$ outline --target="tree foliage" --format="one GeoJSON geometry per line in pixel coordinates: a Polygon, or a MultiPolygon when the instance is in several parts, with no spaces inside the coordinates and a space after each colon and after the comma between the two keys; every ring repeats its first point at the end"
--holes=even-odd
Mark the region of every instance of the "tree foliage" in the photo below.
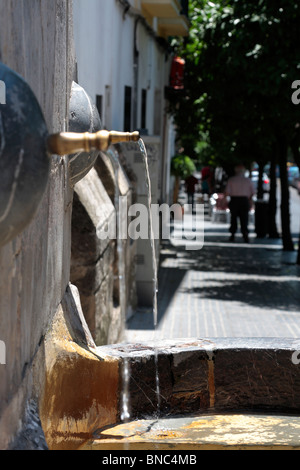
{"type": "Polygon", "coordinates": [[[182,179],[186,179],[190,176],[196,171],[196,167],[194,162],[189,156],[182,154],[177,154],[172,158],[171,165],[171,173],[175,178],[175,184],[173,197],[174,203],[177,203],[179,194],[180,182],[182,179]]]}
{"type": "Polygon", "coordinates": [[[226,167],[237,160],[250,161],[269,161],[280,136],[290,143],[295,132],[295,126],[299,119],[299,108],[292,103],[292,84],[300,75],[300,50],[298,44],[300,17],[300,5],[290,0],[222,0],[216,1],[198,0],[191,0],[191,28],[189,38],[178,45],[178,53],[186,59],[185,93],[173,103],[173,111],[183,147],[192,157],[207,160],[208,154],[211,161],[226,167]]]}
{"type": "Polygon", "coordinates": [[[191,20],[191,28],[189,38],[178,45],[178,54],[186,59],[185,91],[170,104],[170,109],[173,113],[182,145],[188,154],[203,163],[210,163],[222,166],[228,173],[238,160],[250,165],[254,160],[261,166],[270,161],[279,163],[281,174],[281,187],[282,201],[281,208],[283,248],[289,250],[294,249],[290,231],[289,192],[286,167],[288,150],[290,146],[300,165],[299,145],[300,141],[300,106],[296,106],[292,101],[292,84],[300,78],[300,49],[298,45],[300,16],[300,4],[291,0],[190,0],[191,20]]]}
{"type": "Polygon", "coordinates": [[[192,175],[196,170],[196,168],[195,164],[191,158],[185,155],[178,154],[173,157],[171,163],[171,172],[173,176],[178,177],[185,179],[192,175]]]}

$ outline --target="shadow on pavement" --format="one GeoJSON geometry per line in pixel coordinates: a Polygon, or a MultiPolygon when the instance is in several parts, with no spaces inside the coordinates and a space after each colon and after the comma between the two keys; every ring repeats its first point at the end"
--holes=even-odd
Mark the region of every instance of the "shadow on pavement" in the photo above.
{"type": "MultiPolygon", "coordinates": [[[[235,243],[228,243],[228,227],[224,225],[219,225],[208,224],[205,230],[205,241],[204,246],[201,250],[187,251],[183,240],[179,243],[175,240],[163,244],[159,274],[158,317],[160,323],[167,310],[179,291],[187,296],[198,296],[202,301],[215,300],[227,302],[235,302],[252,307],[257,307],[265,310],[274,309],[282,311],[298,311],[300,303],[300,290],[299,279],[300,267],[296,265],[297,252],[285,253],[282,249],[282,243],[280,239],[258,239],[252,232],[249,244],[244,244],[241,236],[237,236],[235,243]],[[192,272],[193,283],[188,285],[184,282],[186,274],[192,272]]],[[[128,329],[145,330],[154,329],[151,308],[139,311],[128,323],[128,329]]]]}

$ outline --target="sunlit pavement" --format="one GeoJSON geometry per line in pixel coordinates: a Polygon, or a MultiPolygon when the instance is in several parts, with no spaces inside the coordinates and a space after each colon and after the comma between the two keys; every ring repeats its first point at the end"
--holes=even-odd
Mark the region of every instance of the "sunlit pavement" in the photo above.
{"type": "MultiPolygon", "coordinates": [[[[176,226],[169,242],[163,243],[159,276],[158,313],[159,323],[154,329],[152,309],[141,308],[128,322],[125,341],[144,341],[167,338],[268,337],[277,337],[300,338],[300,290],[299,281],[300,267],[296,266],[297,253],[283,253],[281,240],[258,239],[251,225],[250,244],[245,244],[239,233],[234,244],[229,242],[228,223],[213,223],[206,217],[204,229],[204,243],[201,249],[201,233],[194,240],[176,239],[176,226]]],[[[190,214],[185,214],[186,234],[190,239],[191,231],[195,226],[195,217],[190,214]]],[[[295,242],[299,235],[295,233],[295,242]]]]}

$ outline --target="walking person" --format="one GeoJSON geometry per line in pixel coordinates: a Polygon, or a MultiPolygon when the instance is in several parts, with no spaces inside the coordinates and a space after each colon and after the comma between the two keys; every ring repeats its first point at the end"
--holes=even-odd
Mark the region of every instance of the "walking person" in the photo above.
{"type": "Polygon", "coordinates": [[[214,180],[214,173],[211,167],[207,166],[202,169],[201,175],[202,181],[202,194],[210,196],[212,193],[214,183],[213,178],[214,180]]]}
{"type": "Polygon", "coordinates": [[[246,169],[242,164],[235,167],[235,175],[228,180],[227,186],[225,192],[225,196],[229,196],[230,198],[229,208],[231,213],[231,225],[230,230],[231,236],[230,241],[234,241],[238,226],[238,220],[240,220],[241,230],[245,242],[249,244],[249,231],[248,227],[249,219],[249,210],[251,209],[252,201],[255,191],[254,186],[251,180],[245,176],[246,169]]]}
{"type": "Polygon", "coordinates": [[[194,175],[190,175],[185,181],[186,190],[188,197],[188,204],[192,206],[192,211],[194,214],[195,210],[195,196],[196,188],[199,183],[199,181],[194,175]]]}

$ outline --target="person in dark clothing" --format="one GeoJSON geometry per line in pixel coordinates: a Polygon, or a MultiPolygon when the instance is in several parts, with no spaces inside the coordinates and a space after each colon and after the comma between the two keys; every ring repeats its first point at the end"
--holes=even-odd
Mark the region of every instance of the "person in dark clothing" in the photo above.
{"type": "Polygon", "coordinates": [[[209,195],[212,193],[213,183],[213,173],[212,169],[208,166],[202,169],[202,193],[205,194],[209,195]]]}
{"type": "Polygon", "coordinates": [[[188,196],[188,204],[192,206],[192,210],[194,213],[195,205],[195,196],[196,188],[199,183],[198,179],[194,176],[192,175],[186,179],[185,182],[186,191],[188,196]]]}
{"type": "Polygon", "coordinates": [[[225,192],[225,196],[230,196],[229,208],[231,213],[231,225],[230,229],[231,235],[230,241],[234,241],[236,232],[238,227],[238,218],[240,221],[242,234],[246,243],[249,243],[248,229],[249,211],[251,207],[252,199],[255,193],[254,187],[252,181],[248,178],[245,177],[245,168],[242,164],[235,168],[235,176],[229,179],[225,192]]]}

